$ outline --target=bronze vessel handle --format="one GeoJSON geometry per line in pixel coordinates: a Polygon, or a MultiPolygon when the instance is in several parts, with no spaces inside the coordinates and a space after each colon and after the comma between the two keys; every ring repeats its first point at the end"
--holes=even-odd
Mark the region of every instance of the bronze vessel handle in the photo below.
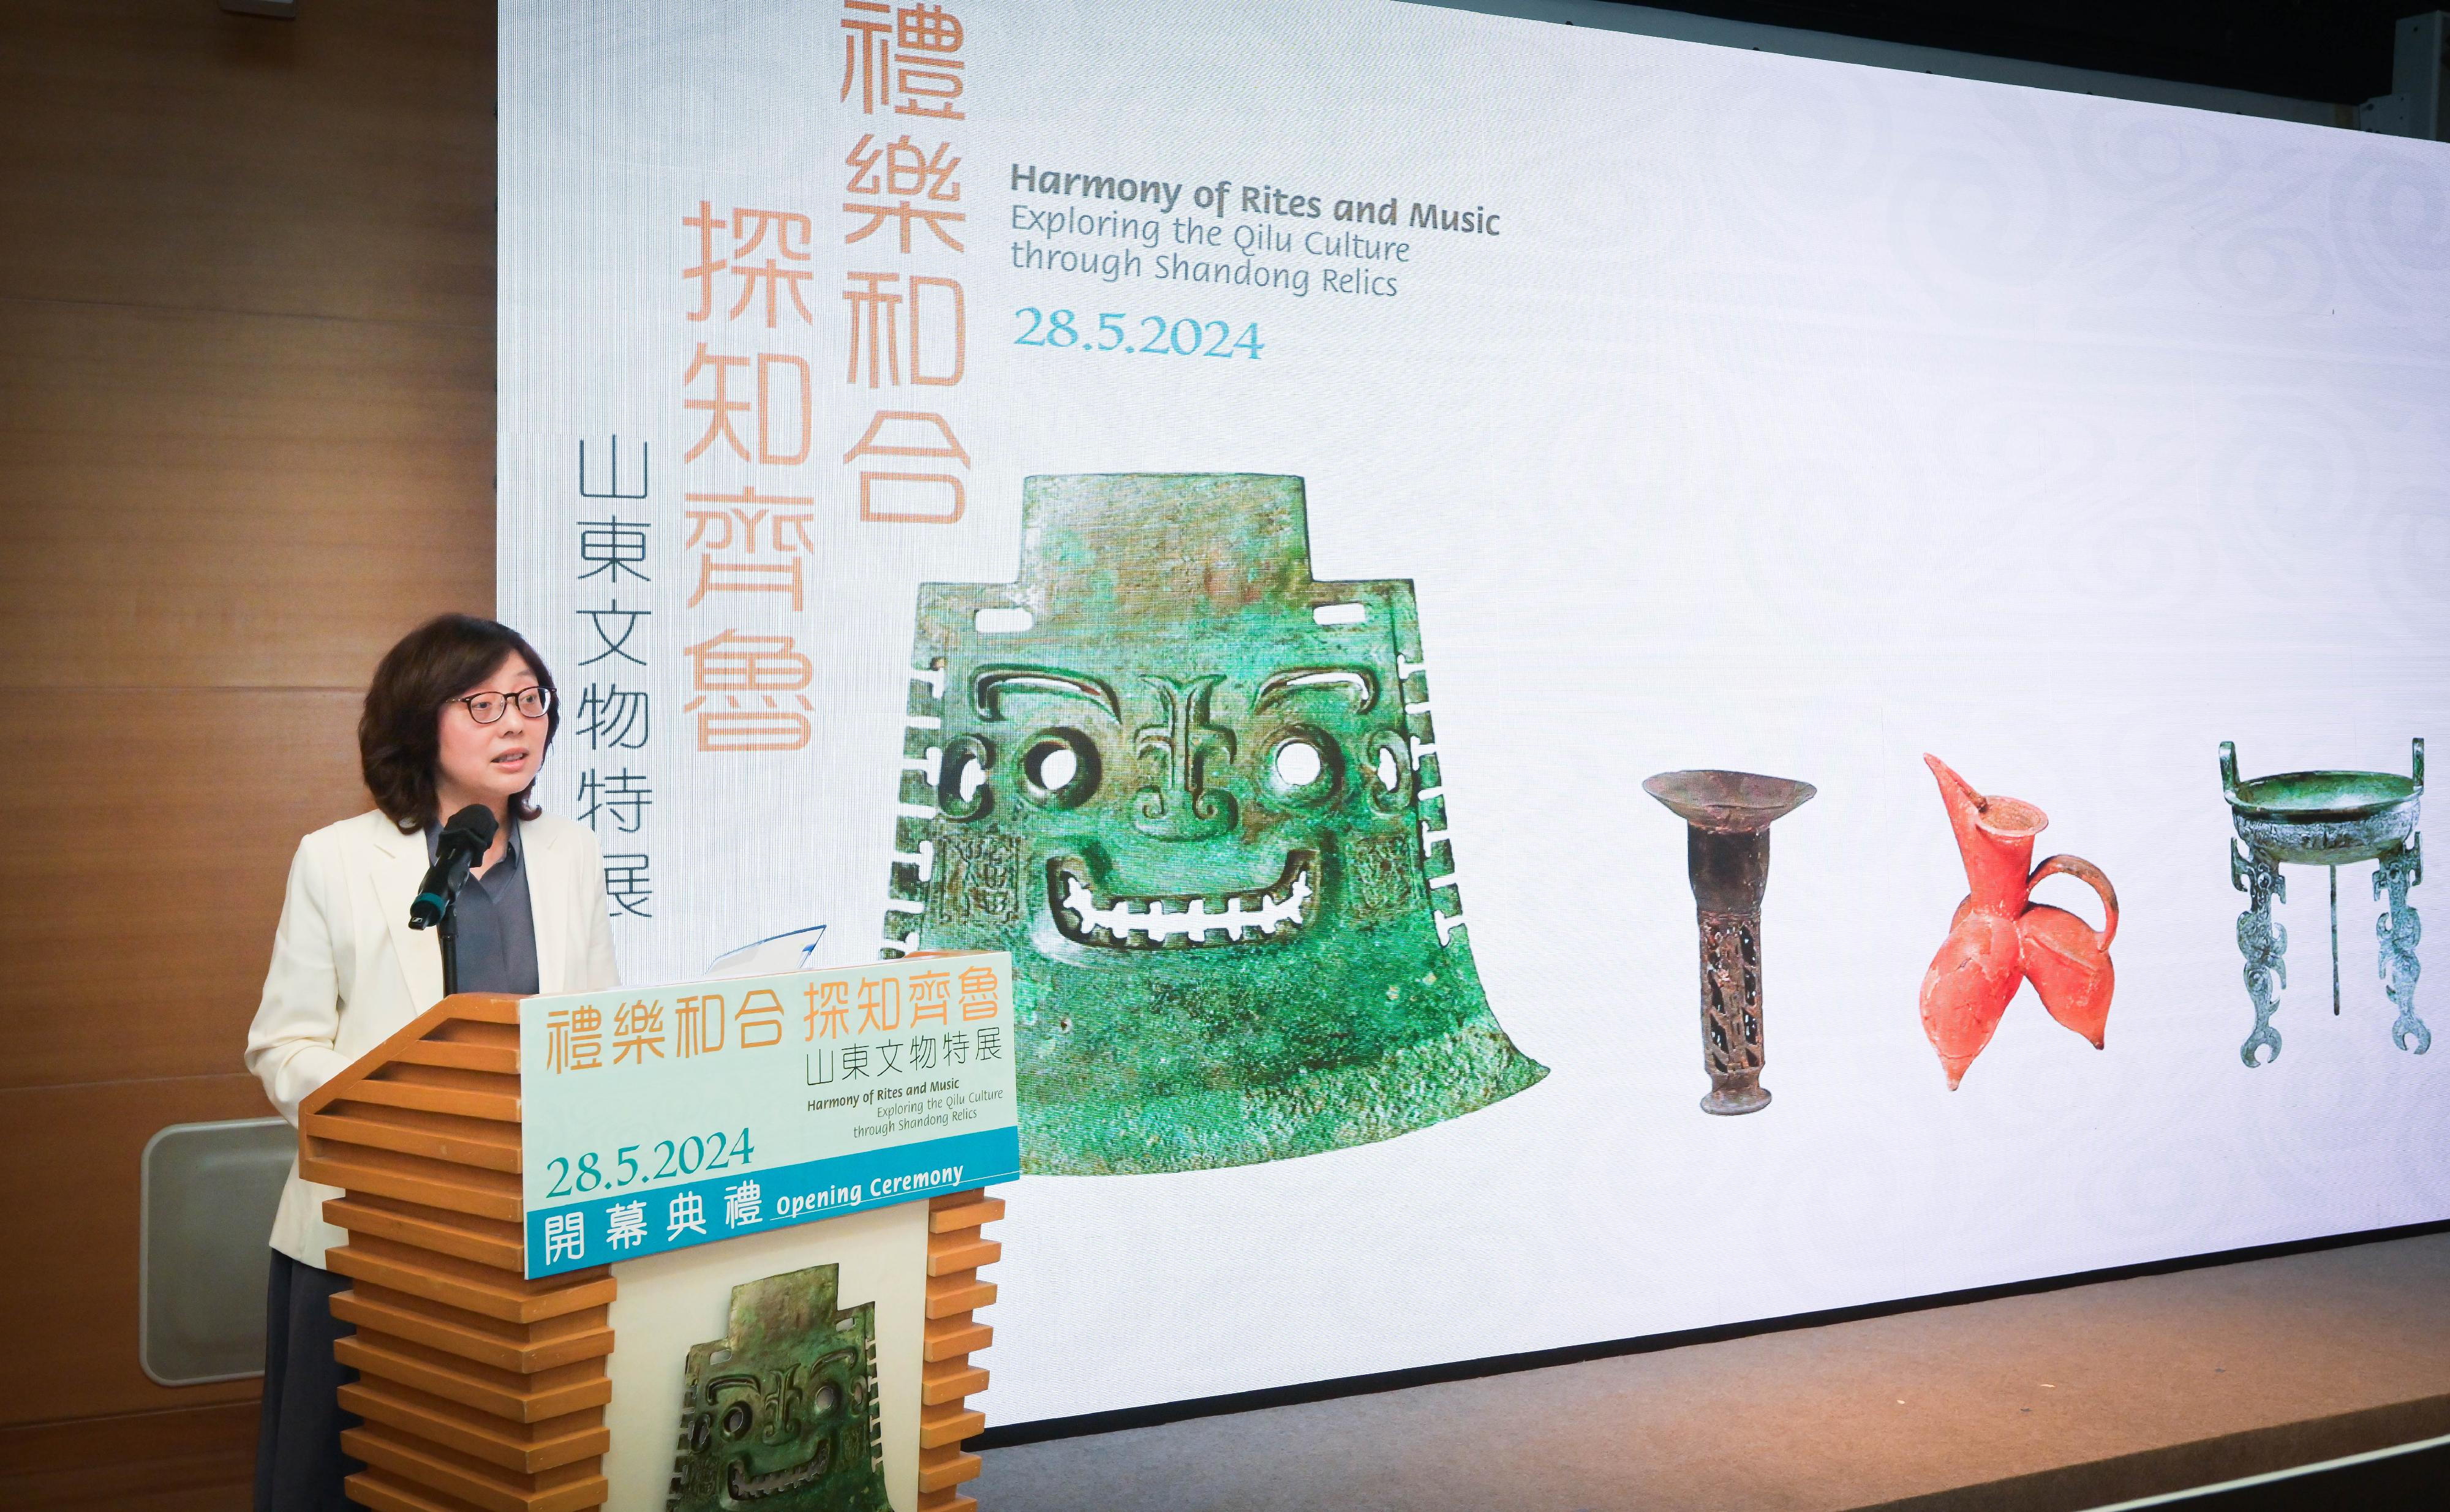
{"type": "Polygon", "coordinates": [[[2068,875],[2087,883],[2098,894],[2105,907],[2105,927],[2095,932],[2099,948],[2107,953],[2118,930],[2119,909],[2114,888],[2105,873],[2092,863],[2078,857],[2062,854],[2047,858],[2033,869],[2028,880],[2029,890],[2049,875],[2068,875]]]}

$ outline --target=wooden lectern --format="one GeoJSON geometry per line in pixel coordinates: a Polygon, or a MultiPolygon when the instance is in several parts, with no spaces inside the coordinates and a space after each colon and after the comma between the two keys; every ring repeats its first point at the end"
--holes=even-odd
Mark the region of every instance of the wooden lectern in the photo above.
{"type": "MultiPolygon", "coordinates": [[[[339,1344],[339,1360],[360,1376],[340,1391],[343,1407],[364,1420],[341,1441],[368,1467],[348,1480],[351,1497],[375,1512],[578,1512],[622,1500],[605,1474],[616,1379],[614,1313],[632,1270],[671,1260],[662,1254],[530,1280],[522,1183],[521,998],[471,993],[446,998],[305,1100],[300,1119],[301,1174],[345,1191],[323,1211],[348,1240],[328,1253],[327,1268],[355,1283],[332,1307],[358,1332],[339,1344]]],[[[993,1335],[973,1314],[995,1299],[996,1286],[978,1275],[1001,1251],[980,1230],[1002,1215],[1003,1203],[974,1189],[918,1198],[892,1210],[904,1224],[924,1216],[924,1346],[920,1353],[915,1512],[976,1508],[957,1488],[981,1469],[958,1445],[985,1425],[963,1399],[986,1387],[987,1372],[968,1361],[993,1335]]],[[[858,1220],[841,1217],[770,1230],[757,1238],[782,1250],[824,1249],[825,1231],[858,1220]]],[[[657,1405],[669,1425],[680,1387],[677,1363],[664,1364],[671,1384],[657,1405]]],[[[674,1440],[668,1435],[630,1452],[672,1463],[674,1440]]],[[[723,1238],[715,1250],[752,1242],[723,1238]]]]}

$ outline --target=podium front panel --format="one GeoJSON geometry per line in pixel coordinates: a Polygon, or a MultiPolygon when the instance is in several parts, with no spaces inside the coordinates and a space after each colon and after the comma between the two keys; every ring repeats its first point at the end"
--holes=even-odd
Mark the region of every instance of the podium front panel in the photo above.
{"type": "MultiPolygon", "coordinates": [[[[985,1425],[967,1400],[989,1385],[972,1357],[994,1340],[977,1314],[998,1290],[981,1272],[1001,1250],[980,1231],[1001,1217],[1004,1204],[977,1189],[1017,1170],[1017,1149],[982,1161],[968,1153],[983,1140],[1013,1145],[1008,1061],[977,1085],[940,1075],[865,1079],[856,1127],[818,1132],[865,1149],[759,1135],[761,1166],[836,1162],[823,1188],[842,1194],[835,1212],[749,1208],[746,1192],[705,1238],[642,1253],[590,1243],[583,1265],[539,1266],[534,1249],[551,1212],[523,1204],[535,1076],[526,1020],[568,1001],[462,994],[435,1006],[304,1101],[299,1135],[303,1175],[345,1190],[323,1212],[348,1234],[326,1263],[354,1283],[332,1306],[358,1331],[339,1343],[340,1362],[360,1373],[339,1403],[364,1421],[341,1441],[368,1467],[349,1479],[350,1498],[376,1512],[578,1512],[597,1506],[661,1508],[814,1505],[871,1512],[966,1512],[980,1460],[960,1446],[985,1425]],[[907,1168],[836,1174],[881,1156],[907,1168]]],[[[736,1076],[703,1087],[648,1082],[603,1094],[754,1119],[774,1117],[789,1101],[725,1095],[760,1063],[738,1059],[736,1076]]],[[[825,1029],[823,978],[911,981],[898,964],[800,979],[825,1029]]],[[[800,1098],[810,1116],[850,1125],[840,1092],[800,1098]]],[[[669,1207],[689,1186],[639,1181],[635,1194],[669,1207]]],[[[665,993],[747,1003],[737,984],[665,993]]],[[[1008,1022],[1007,977],[997,971],[996,1028],[1008,1022]]],[[[977,969],[974,957],[916,963],[923,971],[977,969]]],[[[760,1181],[765,1204],[794,1187],[760,1181]]]]}
{"type": "Polygon", "coordinates": [[[617,1264],[611,1325],[620,1345],[612,1358],[611,1446],[603,1459],[610,1512],[696,1512],[749,1504],[788,1490],[825,1506],[865,1507],[870,1488],[886,1496],[893,1512],[916,1512],[929,1208],[925,1204],[904,1204],[617,1264]]]}

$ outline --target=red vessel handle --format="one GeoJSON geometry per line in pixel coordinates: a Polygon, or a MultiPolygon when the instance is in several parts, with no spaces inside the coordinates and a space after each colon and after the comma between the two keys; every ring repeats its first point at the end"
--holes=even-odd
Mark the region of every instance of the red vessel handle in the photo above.
{"type": "Polygon", "coordinates": [[[2108,952],[2117,933],[2119,919],[2118,903],[2114,888],[2105,873],[2092,863],[2078,857],[2062,854],[2047,858],[2034,868],[2028,879],[2028,890],[2049,875],[2057,874],[2071,876],[2088,884],[2100,896],[2105,908],[2106,927],[2096,932],[2098,948],[2108,952]]]}

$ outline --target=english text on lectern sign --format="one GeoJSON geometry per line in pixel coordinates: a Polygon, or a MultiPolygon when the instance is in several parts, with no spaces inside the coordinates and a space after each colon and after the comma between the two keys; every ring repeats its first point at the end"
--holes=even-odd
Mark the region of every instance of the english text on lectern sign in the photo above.
{"type": "Polygon", "coordinates": [[[912,959],[788,975],[527,998],[521,1005],[522,1173],[527,1276],[541,1277],[1014,1178],[1020,1171],[1008,955],[986,953],[912,959]]]}

